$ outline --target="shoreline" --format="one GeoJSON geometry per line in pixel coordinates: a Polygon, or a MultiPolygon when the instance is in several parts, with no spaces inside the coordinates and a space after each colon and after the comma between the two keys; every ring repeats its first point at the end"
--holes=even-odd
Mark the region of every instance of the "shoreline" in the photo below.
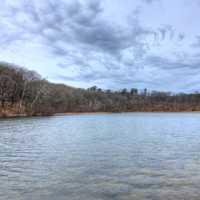
{"type": "Polygon", "coordinates": [[[61,113],[57,113],[50,115],[41,115],[41,114],[30,116],[32,115],[22,114],[11,114],[4,116],[5,115],[0,115],[0,119],[19,118],[23,118],[40,117],[51,117],[62,116],[66,116],[83,115],[95,115],[112,114],[120,114],[137,113],[167,113],[165,114],[172,113],[200,113],[200,111],[131,111],[129,112],[73,112],[61,113]]]}
{"type": "Polygon", "coordinates": [[[121,114],[136,113],[200,113],[200,111],[129,111],[125,112],[77,112],[61,113],[57,113],[51,116],[63,116],[78,115],[91,115],[96,114],[94,115],[98,114],[96,115],[105,114],[121,114]]]}
{"type": "Polygon", "coordinates": [[[101,114],[108,114],[119,113],[123,113],[121,112],[69,112],[65,113],[58,113],[51,115],[54,116],[63,116],[78,115],[86,115],[101,114]]]}

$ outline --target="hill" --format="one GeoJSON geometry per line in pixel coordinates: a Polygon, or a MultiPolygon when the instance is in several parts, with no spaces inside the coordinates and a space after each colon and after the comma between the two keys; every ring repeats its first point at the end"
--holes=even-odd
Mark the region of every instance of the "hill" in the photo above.
{"type": "Polygon", "coordinates": [[[144,111],[148,112],[153,111],[173,112],[184,111],[200,111],[200,94],[197,93],[193,94],[173,94],[169,92],[152,91],[150,92],[146,89],[139,92],[137,88],[132,88],[129,92],[126,88],[119,91],[103,90],[94,86],[87,89],[74,88],[63,84],[55,84],[43,79],[37,72],[31,71],[13,64],[1,62],[0,65],[0,117],[13,116],[24,116],[47,115],[52,115],[56,113],[79,112],[125,112],[144,111]]]}

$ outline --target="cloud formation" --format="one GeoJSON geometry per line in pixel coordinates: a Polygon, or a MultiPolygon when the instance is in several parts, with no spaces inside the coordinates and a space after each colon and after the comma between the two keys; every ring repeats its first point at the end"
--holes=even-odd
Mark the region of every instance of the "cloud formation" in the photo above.
{"type": "MultiPolygon", "coordinates": [[[[124,25],[113,19],[108,18],[105,14],[105,6],[104,1],[92,0],[80,1],[82,0],[46,0],[42,1],[36,0],[18,0],[14,2],[9,0],[2,0],[2,12],[0,15],[1,23],[0,42],[2,47],[16,46],[23,48],[23,43],[29,44],[40,44],[42,49],[48,52],[49,57],[54,60],[54,77],[61,81],[72,83],[82,86],[81,83],[88,83],[91,85],[98,84],[99,86],[116,88],[125,87],[148,87],[151,89],[170,89],[167,84],[181,71],[182,76],[190,70],[197,70],[199,61],[186,52],[191,64],[177,56],[185,51],[182,46],[186,37],[185,33],[181,31],[177,31],[173,25],[161,23],[156,27],[144,25],[139,13],[134,13],[131,17],[127,15],[127,23],[124,25]],[[62,70],[65,74],[56,71],[62,70]],[[168,43],[173,45],[171,48],[168,43]]],[[[155,5],[158,0],[143,0],[146,4],[151,4],[155,1],[155,5]]],[[[177,83],[176,90],[183,87],[181,83],[177,83]]],[[[49,65],[49,62],[45,63],[41,61],[41,65],[49,65]]],[[[198,43],[192,46],[198,46],[198,43]]]]}

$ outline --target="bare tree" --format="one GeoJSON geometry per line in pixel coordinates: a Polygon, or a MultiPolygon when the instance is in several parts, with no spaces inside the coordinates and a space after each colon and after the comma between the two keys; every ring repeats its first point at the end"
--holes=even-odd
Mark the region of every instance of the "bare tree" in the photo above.
{"type": "Polygon", "coordinates": [[[13,81],[11,77],[7,75],[0,75],[0,95],[1,105],[4,109],[5,103],[6,102],[10,102],[14,91],[15,85],[16,84],[15,81],[13,81]]]}

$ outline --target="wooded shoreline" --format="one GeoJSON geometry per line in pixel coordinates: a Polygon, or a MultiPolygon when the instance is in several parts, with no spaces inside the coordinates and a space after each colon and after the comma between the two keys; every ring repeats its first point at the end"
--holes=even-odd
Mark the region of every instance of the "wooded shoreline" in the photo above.
{"type": "Polygon", "coordinates": [[[133,112],[196,112],[200,111],[200,93],[197,92],[188,94],[184,93],[179,93],[175,94],[170,92],[156,91],[151,91],[147,89],[139,90],[136,88],[127,89],[125,88],[117,91],[109,90],[104,90],[95,86],[85,89],[72,87],[62,84],[58,84],[52,83],[42,78],[37,72],[31,71],[9,63],[0,63],[0,117],[17,117],[40,116],[52,116],[58,113],[82,114],[83,113],[110,113],[133,112]]]}

